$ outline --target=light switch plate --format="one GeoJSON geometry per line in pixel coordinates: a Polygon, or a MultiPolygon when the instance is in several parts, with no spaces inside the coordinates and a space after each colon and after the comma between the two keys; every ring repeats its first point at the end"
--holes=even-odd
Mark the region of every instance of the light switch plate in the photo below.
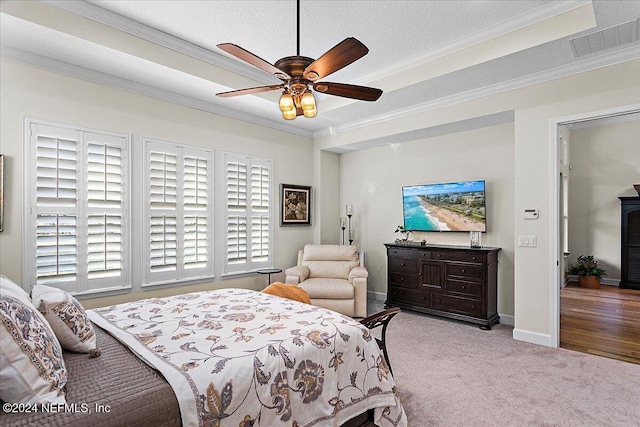
{"type": "Polygon", "coordinates": [[[537,236],[533,235],[520,235],[522,236],[518,236],[518,246],[521,247],[536,247],[537,245],[537,236]]]}

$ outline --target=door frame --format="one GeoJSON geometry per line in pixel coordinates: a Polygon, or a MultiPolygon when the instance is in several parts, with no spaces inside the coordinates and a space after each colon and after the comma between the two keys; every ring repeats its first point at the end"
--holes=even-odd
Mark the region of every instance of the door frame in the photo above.
{"type": "Polygon", "coordinates": [[[563,279],[563,273],[560,269],[560,260],[563,255],[560,231],[560,223],[561,219],[560,214],[560,187],[561,183],[559,179],[560,172],[559,157],[559,126],[568,125],[588,121],[636,113],[640,112],[640,104],[631,104],[612,108],[582,113],[551,119],[550,128],[550,137],[551,187],[550,232],[549,239],[551,243],[550,260],[551,269],[550,286],[550,323],[551,327],[550,336],[550,343],[552,347],[559,347],[560,335],[560,290],[563,279]]]}

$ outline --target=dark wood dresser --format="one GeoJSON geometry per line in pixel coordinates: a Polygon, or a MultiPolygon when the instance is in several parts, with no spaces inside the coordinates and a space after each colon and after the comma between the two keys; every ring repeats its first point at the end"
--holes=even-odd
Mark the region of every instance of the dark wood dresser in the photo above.
{"type": "Polygon", "coordinates": [[[498,254],[501,248],[472,248],[460,246],[444,246],[438,245],[412,246],[390,243],[386,244],[388,265],[387,298],[385,305],[389,307],[397,306],[402,308],[474,323],[487,330],[500,321],[497,311],[497,286],[498,254]]]}
{"type": "Polygon", "coordinates": [[[636,197],[619,197],[621,204],[621,279],[619,287],[623,289],[633,289],[640,290],[640,196],[636,197]]]}

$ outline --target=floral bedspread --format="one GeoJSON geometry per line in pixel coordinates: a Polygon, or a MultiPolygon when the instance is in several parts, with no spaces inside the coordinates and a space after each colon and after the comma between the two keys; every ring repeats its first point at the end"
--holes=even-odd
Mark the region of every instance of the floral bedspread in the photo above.
{"type": "Polygon", "coordinates": [[[132,302],[88,311],[91,320],[127,345],[144,360],[162,373],[173,388],[179,401],[183,426],[269,426],[337,426],[368,409],[375,408],[376,424],[383,426],[407,426],[406,416],[397,396],[394,382],[373,337],[365,327],[352,319],[332,311],[290,300],[249,290],[237,289],[224,289],[132,302]]]}

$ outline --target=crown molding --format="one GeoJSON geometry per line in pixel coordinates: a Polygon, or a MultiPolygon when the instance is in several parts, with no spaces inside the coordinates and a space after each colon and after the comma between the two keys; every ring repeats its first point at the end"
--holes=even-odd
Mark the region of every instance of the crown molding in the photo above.
{"type": "Polygon", "coordinates": [[[314,132],[314,139],[354,130],[424,112],[501,93],[523,88],[532,85],[543,83],[562,78],[633,60],[640,58],[640,45],[635,45],[608,53],[578,61],[549,70],[464,92],[407,107],[361,120],[320,130],[314,132]]]}
{"type": "Polygon", "coordinates": [[[250,66],[245,65],[236,60],[153,28],[85,1],[69,0],[41,0],[45,3],[68,11],[83,17],[100,23],[156,44],[230,71],[264,84],[274,84],[275,78],[270,78],[262,71],[250,66]]]}
{"type": "Polygon", "coordinates": [[[91,82],[113,87],[153,98],[223,116],[310,138],[313,138],[313,132],[273,120],[268,119],[180,94],[153,86],[118,77],[92,70],[6,46],[1,46],[0,55],[3,58],[72,77],[91,82]]]}
{"type": "Polygon", "coordinates": [[[426,53],[395,64],[386,68],[367,75],[353,81],[357,84],[363,84],[385,78],[389,78],[401,71],[450,55],[456,52],[488,41],[495,38],[502,36],[584,6],[592,3],[592,0],[568,0],[557,2],[552,2],[493,26],[456,40],[426,53]]]}

